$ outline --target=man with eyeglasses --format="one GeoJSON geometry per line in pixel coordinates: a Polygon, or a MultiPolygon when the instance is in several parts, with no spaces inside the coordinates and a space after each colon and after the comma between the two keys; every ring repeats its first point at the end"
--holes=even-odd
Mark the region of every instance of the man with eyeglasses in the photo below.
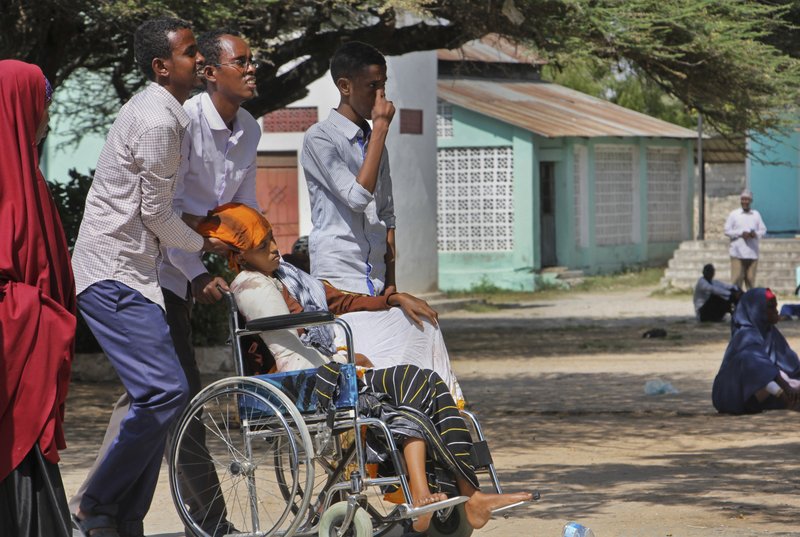
{"type": "MultiPolygon", "coordinates": [[[[206,59],[201,76],[206,90],[185,101],[183,107],[190,121],[183,140],[177,186],[173,200],[174,210],[183,216],[184,221],[192,226],[210,210],[225,203],[238,202],[258,209],[255,187],[257,149],[261,131],[258,122],[240,105],[256,95],[255,72],[260,63],[253,59],[249,45],[236,31],[218,30],[199,35],[197,41],[198,48],[206,59]]],[[[201,380],[192,343],[191,318],[193,303],[209,304],[219,301],[222,296],[217,286],[228,291],[228,285],[222,277],[209,274],[202,261],[202,254],[173,248],[162,248],[163,261],[159,271],[159,280],[165,303],[167,321],[173,343],[189,386],[189,397],[193,398],[201,389],[201,380]]],[[[214,536],[232,533],[237,530],[228,522],[216,472],[205,449],[205,434],[202,426],[189,428],[187,434],[194,438],[197,447],[191,452],[178,455],[181,466],[180,483],[186,497],[192,499],[189,509],[193,517],[207,534],[214,536]]],[[[106,439],[115,437],[121,419],[128,410],[129,400],[124,394],[116,404],[106,435],[106,439]]],[[[80,501],[81,489],[69,503],[73,505],[80,501]]],[[[101,460],[107,447],[105,441],[97,459],[101,460]]]]}
{"type": "MultiPolygon", "coordinates": [[[[184,107],[191,120],[183,147],[178,189],[174,198],[174,207],[191,227],[216,206],[231,202],[242,203],[259,210],[256,194],[257,149],[261,134],[260,124],[240,105],[256,96],[256,70],[260,63],[253,59],[249,44],[234,30],[218,30],[201,34],[198,38],[198,48],[208,53],[203,71],[204,91],[186,101],[184,107]]],[[[203,388],[192,342],[191,319],[193,302],[212,304],[223,298],[219,289],[228,290],[228,285],[222,277],[209,274],[199,255],[172,248],[166,250],[159,276],[167,308],[167,318],[178,355],[189,383],[191,398],[203,388]]],[[[184,496],[194,500],[189,507],[193,517],[209,535],[223,535],[236,531],[226,520],[225,506],[220,495],[216,472],[205,449],[205,434],[202,426],[195,424],[187,432],[196,442],[197,448],[179,455],[184,496]]]]}

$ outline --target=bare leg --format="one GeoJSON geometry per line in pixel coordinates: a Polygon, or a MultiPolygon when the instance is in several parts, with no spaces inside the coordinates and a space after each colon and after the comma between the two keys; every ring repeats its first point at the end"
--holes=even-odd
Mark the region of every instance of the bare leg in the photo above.
{"type": "Polygon", "coordinates": [[[484,493],[474,488],[470,483],[457,475],[457,484],[461,494],[470,498],[465,504],[465,511],[468,523],[475,529],[479,529],[486,525],[490,518],[492,510],[522,501],[528,501],[532,499],[532,494],[524,492],[500,494],[488,493],[484,493]]]}
{"type": "MultiPolygon", "coordinates": [[[[409,438],[403,446],[403,452],[409,474],[409,482],[414,506],[419,507],[447,499],[446,495],[442,493],[431,493],[427,483],[425,468],[426,445],[424,440],[417,438],[409,438]]],[[[413,522],[413,529],[418,532],[423,532],[428,529],[433,513],[421,516],[413,522]]]]}

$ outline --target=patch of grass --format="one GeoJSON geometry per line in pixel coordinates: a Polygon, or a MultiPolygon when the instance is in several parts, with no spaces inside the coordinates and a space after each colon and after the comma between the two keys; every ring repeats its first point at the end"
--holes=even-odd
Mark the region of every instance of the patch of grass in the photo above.
{"type": "Polygon", "coordinates": [[[619,272],[610,274],[585,277],[583,282],[573,288],[574,290],[585,291],[601,291],[621,289],[625,288],[650,286],[658,284],[663,274],[663,268],[635,268],[626,268],[619,272]]]}
{"type": "Polygon", "coordinates": [[[566,285],[560,281],[546,280],[537,275],[536,281],[537,289],[533,291],[512,291],[499,288],[485,276],[467,291],[449,291],[444,294],[452,298],[465,297],[474,297],[482,299],[489,304],[493,304],[529,302],[546,299],[555,298],[576,292],[586,293],[619,290],[657,285],[663,273],[663,268],[640,268],[634,267],[610,274],[584,277],[582,282],[572,287],[566,285]]]}
{"type": "Polygon", "coordinates": [[[465,305],[462,309],[473,313],[486,313],[495,312],[503,309],[497,305],[486,302],[478,302],[476,303],[470,303],[465,305]]]}

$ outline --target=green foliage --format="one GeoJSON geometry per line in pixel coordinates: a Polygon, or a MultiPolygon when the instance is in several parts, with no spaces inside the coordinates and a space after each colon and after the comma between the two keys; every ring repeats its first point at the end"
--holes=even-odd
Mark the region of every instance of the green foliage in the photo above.
{"type": "Polygon", "coordinates": [[[48,181],[49,187],[58,208],[68,245],[71,252],[77,238],[84,210],[86,198],[90,189],[94,171],[88,175],[84,175],[71,168],[68,173],[70,178],[66,182],[48,181]]]}
{"type": "Polygon", "coordinates": [[[0,19],[0,57],[12,57],[37,63],[57,86],[81,70],[101,74],[111,97],[90,87],[75,100],[73,110],[88,110],[86,123],[75,126],[76,132],[102,132],[114,99],[123,102],[143,84],[132,59],[132,31],[143,19],[159,15],[178,15],[193,22],[197,31],[223,27],[237,27],[249,40],[254,51],[272,62],[257,72],[259,95],[245,106],[257,117],[306,96],[308,84],[325,73],[331,52],[343,41],[354,39],[370,42],[387,54],[397,55],[418,50],[455,47],[494,31],[532,48],[554,68],[580,71],[583,65],[601,66],[605,73],[570,86],[579,88],[596,83],[618,103],[687,125],[695,110],[702,112],[710,127],[733,137],[748,131],[766,132],[785,126],[786,116],[779,113],[797,104],[800,45],[800,5],[794,0],[391,0],[218,0],[214,2],[191,2],[187,0],[73,0],[12,3],[0,19]],[[602,80],[612,67],[621,78],[610,85],[602,80]],[[415,19],[406,15],[410,12],[424,17],[415,19]]]}
{"type": "Polygon", "coordinates": [[[495,294],[504,290],[497,286],[486,275],[482,275],[478,283],[472,285],[468,292],[472,294],[495,294]]]}
{"type": "Polygon", "coordinates": [[[689,128],[695,128],[697,123],[696,113],[690,112],[684,103],[669,94],[644,73],[625,65],[611,64],[597,60],[584,59],[576,61],[561,68],[549,65],[543,68],[543,78],[596,97],[604,99],[624,107],[676,124],[689,128]]]}
{"type": "MultiPolygon", "coordinates": [[[[91,186],[93,171],[89,176],[78,173],[74,168],[68,172],[70,178],[66,183],[48,181],[48,185],[55,201],[70,250],[71,252],[77,238],[84,210],[86,197],[91,186]]],[[[76,333],[76,352],[87,353],[102,352],[99,345],[80,314],[78,315],[76,333]]]]}

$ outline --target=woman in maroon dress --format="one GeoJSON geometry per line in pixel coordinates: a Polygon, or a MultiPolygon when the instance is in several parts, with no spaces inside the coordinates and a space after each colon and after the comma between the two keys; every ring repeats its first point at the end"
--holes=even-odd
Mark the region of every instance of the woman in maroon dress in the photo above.
{"type": "Polygon", "coordinates": [[[37,146],[46,132],[49,102],[52,91],[41,70],[37,66],[14,60],[0,61],[0,328],[0,525],[0,535],[29,536],[63,536],[69,526],[69,516],[58,466],[58,450],[64,448],[63,419],[75,337],[75,294],[67,244],[55,204],[39,169],[37,146]]]}

